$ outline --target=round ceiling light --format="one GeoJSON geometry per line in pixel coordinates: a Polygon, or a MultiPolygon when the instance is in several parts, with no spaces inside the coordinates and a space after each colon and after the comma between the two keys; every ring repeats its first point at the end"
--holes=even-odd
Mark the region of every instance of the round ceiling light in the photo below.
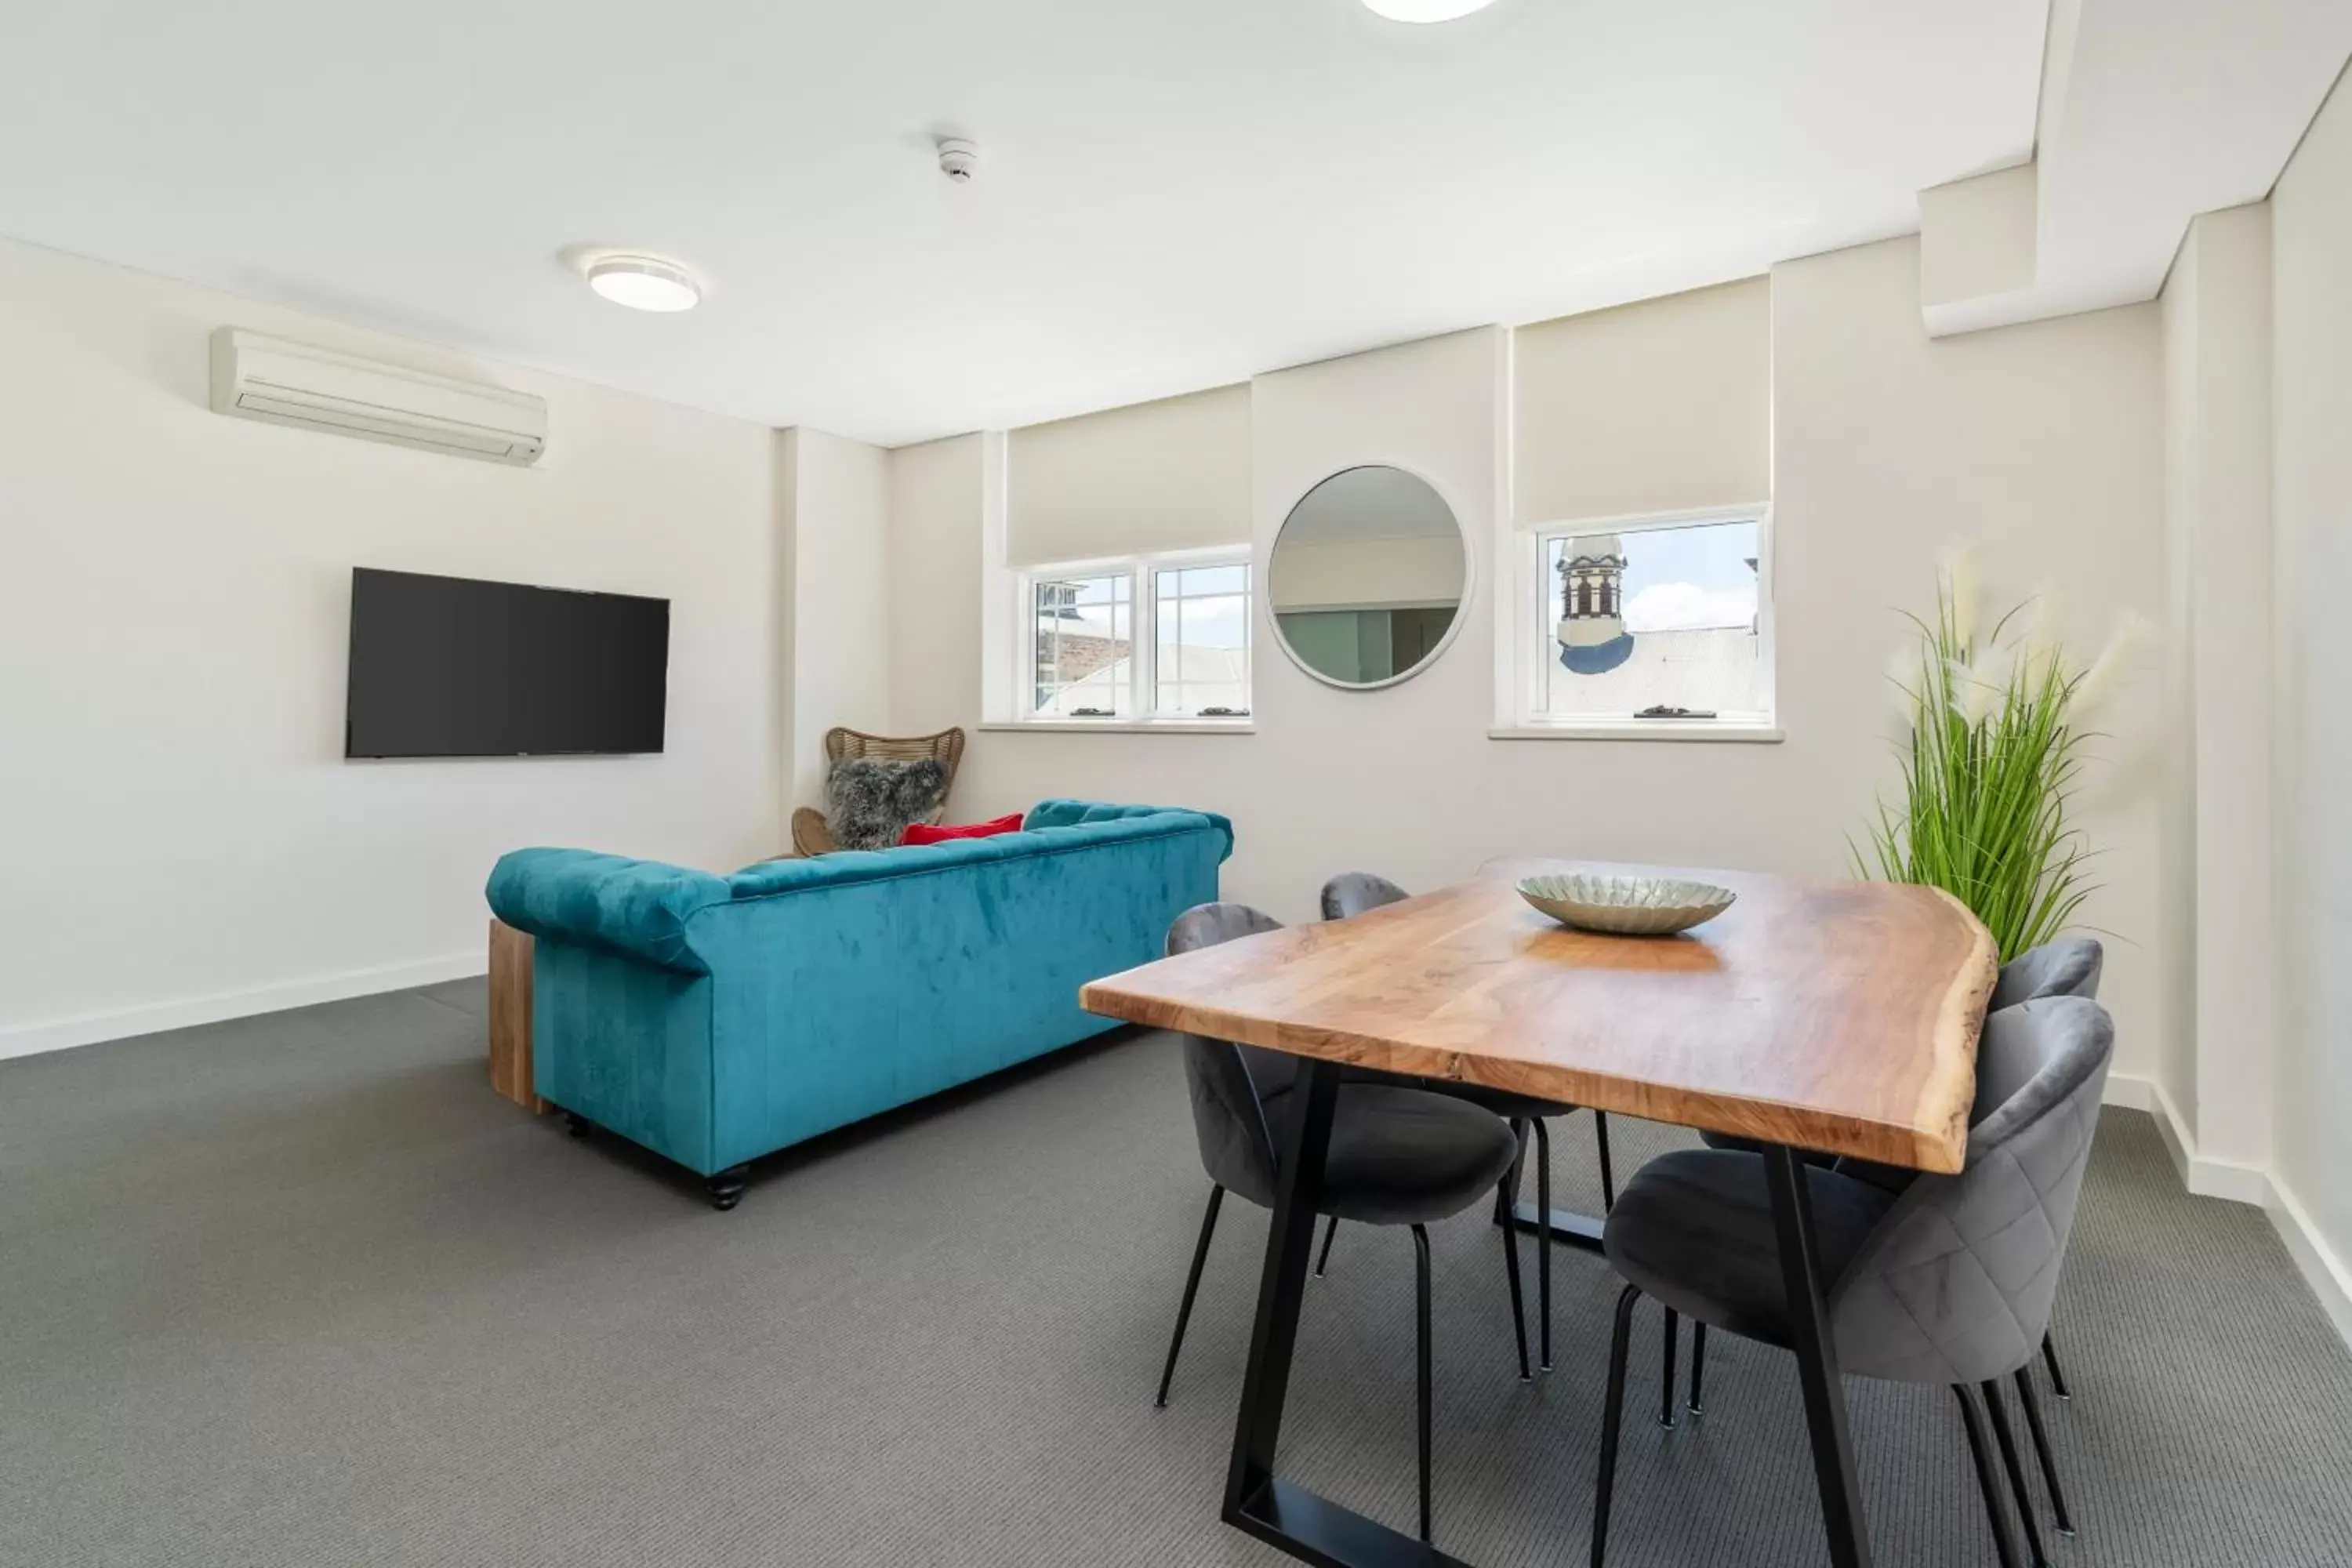
{"type": "Polygon", "coordinates": [[[684,268],[661,258],[638,255],[607,255],[590,262],[584,270],[590,287],[604,299],[632,309],[656,312],[677,312],[692,309],[699,301],[700,287],[684,268]]]}
{"type": "Polygon", "coordinates": [[[1454,20],[1487,7],[1494,0],[1362,0],[1368,8],[1380,16],[1392,21],[1412,24],[1431,24],[1454,20]]]}

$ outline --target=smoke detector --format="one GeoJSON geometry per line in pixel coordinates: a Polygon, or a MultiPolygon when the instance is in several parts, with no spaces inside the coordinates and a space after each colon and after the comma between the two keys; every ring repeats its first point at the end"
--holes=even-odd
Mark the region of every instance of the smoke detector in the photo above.
{"type": "Polygon", "coordinates": [[[940,169],[951,181],[958,184],[967,184],[972,179],[977,167],[978,149],[974,142],[962,137],[939,137],[936,142],[940,169]]]}

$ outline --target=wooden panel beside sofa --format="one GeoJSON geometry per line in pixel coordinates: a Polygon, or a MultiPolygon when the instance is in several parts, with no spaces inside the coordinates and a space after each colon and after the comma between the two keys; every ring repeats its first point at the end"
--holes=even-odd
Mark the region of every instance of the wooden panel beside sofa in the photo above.
{"type": "Polygon", "coordinates": [[[534,938],[494,918],[488,925],[488,1020],[490,1083],[496,1092],[533,1111],[543,1113],[550,1106],[534,1092],[532,1058],[532,984],[534,938]]]}

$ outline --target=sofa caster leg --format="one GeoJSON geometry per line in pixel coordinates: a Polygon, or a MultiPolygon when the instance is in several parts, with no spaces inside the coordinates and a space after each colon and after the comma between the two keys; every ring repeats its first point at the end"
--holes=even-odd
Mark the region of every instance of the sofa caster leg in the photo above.
{"type": "Polygon", "coordinates": [[[591,1124],[587,1119],[579,1113],[572,1111],[565,1111],[568,1131],[573,1138],[586,1138],[591,1131],[591,1124]]]}
{"type": "Polygon", "coordinates": [[[714,1208],[722,1212],[731,1210],[740,1203],[745,1190],[748,1166],[738,1165],[707,1178],[706,1184],[710,1203],[714,1208]]]}

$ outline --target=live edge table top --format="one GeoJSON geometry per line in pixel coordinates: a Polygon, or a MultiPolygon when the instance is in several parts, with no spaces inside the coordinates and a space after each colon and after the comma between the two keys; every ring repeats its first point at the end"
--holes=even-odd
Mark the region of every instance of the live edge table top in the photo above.
{"type": "Polygon", "coordinates": [[[1389,1071],[1475,1083],[1603,1110],[1934,1172],[1960,1169],[1973,1096],[1976,1041],[1998,966],[1990,934],[1956,899],[1926,887],[1549,860],[1489,862],[1473,879],[1340,921],[1286,928],[1150,963],[1084,986],[1081,1005],[1102,1016],[1389,1071]],[[1568,930],[1527,906],[1513,887],[1526,874],[1567,871],[1694,877],[1731,889],[1738,899],[1724,914],[1678,937],[1621,937],[1568,930]]]}

